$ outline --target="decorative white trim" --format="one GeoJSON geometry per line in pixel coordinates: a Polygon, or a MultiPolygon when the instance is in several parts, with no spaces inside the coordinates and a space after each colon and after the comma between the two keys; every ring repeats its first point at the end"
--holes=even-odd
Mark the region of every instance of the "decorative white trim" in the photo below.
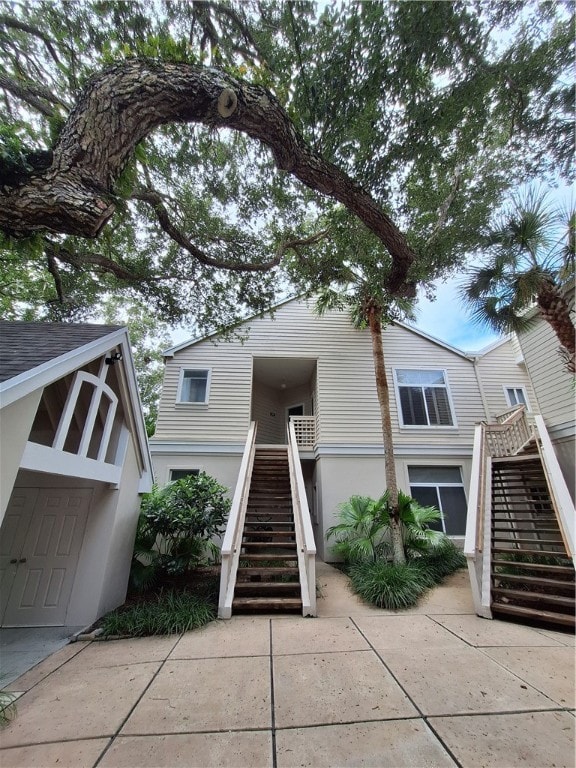
{"type": "Polygon", "coordinates": [[[119,484],[122,472],[122,466],[113,465],[73,454],[35,443],[27,442],[19,468],[39,472],[81,478],[109,483],[115,487],[119,484]]]}

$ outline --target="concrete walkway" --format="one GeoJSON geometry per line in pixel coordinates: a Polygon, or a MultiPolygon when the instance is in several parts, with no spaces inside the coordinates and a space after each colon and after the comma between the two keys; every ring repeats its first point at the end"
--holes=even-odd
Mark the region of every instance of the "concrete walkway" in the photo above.
{"type": "Polygon", "coordinates": [[[455,574],[414,609],[399,614],[366,607],[349,593],[345,576],[320,562],[317,573],[321,591],[318,618],[236,617],[181,636],[102,642],[79,642],[64,647],[12,684],[13,690],[21,692],[16,719],[1,733],[1,767],[164,766],[234,767],[343,766],[401,767],[490,766],[501,768],[575,767],[574,636],[477,618],[473,612],[466,572],[455,574]]]}

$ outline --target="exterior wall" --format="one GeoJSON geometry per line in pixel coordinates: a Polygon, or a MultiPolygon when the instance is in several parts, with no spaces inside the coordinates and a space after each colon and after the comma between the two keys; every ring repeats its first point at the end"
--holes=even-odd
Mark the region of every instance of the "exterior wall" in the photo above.
{"type": "MultiPolygon", "coordinates": [[[[277,309],[274,318],[261,318],[250,321],[248,339],[242,344],[234,340],[215,343],[205,340],[184,348],[167,361],[156,432],[150,446],[155,452],[155,443],[244,443],[252,413],[273,412],[279,399],[273,402],[269,396],[259,405],[256,401],[259,394],[266,394],[255,389],[252,410],[252,357],[317,358],[316,403],[319,447],[341,445],[381,445],[382,441],[369,331],[354,330],[346,313],[334,312],[318,318],[312,311],[312,306],[302,301],[292,301],[277,309]],[[211,368],[211,387],[209,403],[205,405],[176,403],[180,368],[211,368]]],[[[472,445],[474,424],[485,418],[479,387],[471,360],[404,327],[393,325],[384,331],[385,355],[389,380],[395,444],[406,448],[425,445],[441,447],[448,441],[461,447],[472,445]],[[424,368],[443,368],[446,373],[456,413],[457,427],[399,427],[393,375],[393,367],[424,368]]]]}
{"type": "Polygon", "coordinates": [[[576,481],[575,461],[576,457],[576,408],[574,382],[573,377],[564,369],[562,360],[557,351],[559,343],[551,327],[538,315],[531,326],[519,335],[519,340],[534,388],[537,407],[544,419],[552,441],[569,490],[574,501],[576,481]]]}
{"type": "Polygon", "coordinates": [[[21,460],[42,393],[41,388],[3,408],[0,414],[0,525],[1,525],[18,473],[21,460]]]}
{"type": "Polygon", "coordinates": [[[535,394],[525,367],[522,361],[522,354],[516,339],[510,339],[496,345],[485,354],[477,359],[477,368],[487,413],[486,417],[488,421],[494,421],[498,415],[509,409],[510,405],[505,394],[505,387],[523,387],[527,395],[529,410],[531,412],[537,411],[537,403],[535,394]]]}
{"type": "Polygon", "coordinates": [[[235,455],[199,452],[183,454],[177,453],[155,454],[154,459],[155,476],[157,484],[163,485],[170,481],[170,469],[199,469],[214,477],[223,485],[229,489],[229,495],[232,499],[235,489],[243,453],[239,450],[235,455]]]}

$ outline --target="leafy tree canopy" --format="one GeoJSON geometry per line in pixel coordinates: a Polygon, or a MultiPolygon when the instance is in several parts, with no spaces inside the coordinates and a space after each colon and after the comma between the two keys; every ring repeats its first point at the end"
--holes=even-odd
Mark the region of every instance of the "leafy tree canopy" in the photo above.
{"type": "MultiPolygon", "coordinates": [[[[5,233],[0,243],[3,312],[16,318],[36,307],[49,318],[80,318],[109,294],[142,300],[167,321],[195,320],[200,328],[224,326],[244,311],[263,311],[286,285],[284,267],[338,270],[341,208],[332,201],[331,194],[362,218],[361,228],[375,231],[384,289],[410,293],[410,284],[433,279],[458,263],[477,243],[477,233],[508,186],[537,175],[571,175],[573,86],[568,77],[574,41],[568,7],[558,3],[484,2],[403,2],[337,3],[321,7],[311,2],[160,2],[152,15],[144,2],[0,2],[0,84],[5,106],[0,126],[0,218],[5,233]],[[134,75],[139,105],[148,120],[158,101],[145,102],[150,88],[143,71],[167,78],[167,92],[185,68],[203,81],[221,82],[222,110],[232,109],[231,121],[190,119],[182,103],[175,119],[155,124],[115,166],[114,179],[102,177],[99,202],[114,214],[94,237],[79,236],[49,212],[53,225],[22,237],[8,206],[14,193],[49,177],[58,153],[78,126],[88,87],[105,86],[109,73],[134,75]],[[238,94],[261,99],[268,92],[273,109],[266,115],[232,103],[238,94]],[[275,143],[261,141],[263,117],[279,121],[275,143]],[[407,239],[392,225],[389,241],[378,234],[378,225],[394,220],[407,239]],[[408,273],[397,275],[396,250],[408,255],[401,265],[408,273]]],[[[81,161],[82,140],[70,155],[58,155],[64,181],[81,161]]],[[[80,135],[99,150],[98,138],[90,126],[80,135]]],[[[118,147],[103,136],[99,158],[118,147]]]]}

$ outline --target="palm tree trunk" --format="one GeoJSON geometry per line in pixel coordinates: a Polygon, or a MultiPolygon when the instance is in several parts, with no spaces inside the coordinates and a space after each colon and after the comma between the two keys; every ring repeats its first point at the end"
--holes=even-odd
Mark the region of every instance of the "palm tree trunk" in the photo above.
{"type": "Polygon", "coordinates": [[[398,509],[398,490],[393,449],[393,441],[390,411],[389,390],[384,361],[382,334],[381,312],[378,307],[372,304],[368,310],[368,322],[370,330],[378,401],[380,408],[384,451],[386,487],[390,497],[390,528],[394,563],[406,563],[403,542],[402,529],[398,509]]]}
{"type": "Polygon", "coordinates": [[[551,281],[546,281],[537,294],[537,303],[543,319],[547,321],[553,329],[561,345],[566,351],[567,362],[566,366],[568,371],[572,373],[576,372],[575,358],[576,354],[575,327],[571,317],[568,303],[557,286],[551,281]]]}

